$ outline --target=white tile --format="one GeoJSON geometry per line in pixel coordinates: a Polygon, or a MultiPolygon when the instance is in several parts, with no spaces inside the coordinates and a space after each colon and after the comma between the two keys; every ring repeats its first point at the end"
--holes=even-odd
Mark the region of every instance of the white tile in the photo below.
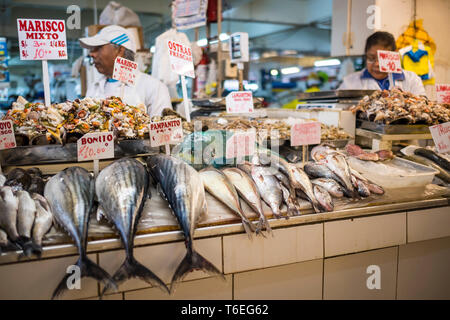
{"type": "MultiPolygon", "coordinates": [[[[0,266],[0,300],[12,300],[19,299],[23,300],[34,299],[38,300],[51,299],[54,290],[65,275],[68,266],[75,264],[78,258],[77,256],[37,261],[26,262],[8,265],[0,266]]],[[[98,296],[98,288],[97,281],[91,278],[81,278],[81,289],[65,290],[59,299],[77,299],[98,296]]],[[[92,261],[96,262],[96,254],[87,255],[92,261]]]]}
{"type": "MultiPolygon", "coordinates": [[[[171,283],[172,277],[176,269],[186,254],[186,249],[183,241],[178,242],[156,245],[134,248],[135,259],[148,268],[162,280],[167,284],[171,283]]],[[[222,269],[222,258],[221,237],[194,240],[194,249],[214,265],[221,271],[222,269]]],[[[113,274],[118,269],[125,259],[125,254],[124,250],[120,250],[110,252],[100,253],[100,265],[113,274]]],[[[151,287],[151,285],[139,279],[130,279],[119,286],[119,291],[127,291],[151,287]]],[[[186,276],[185,281],[195,279],[209,277],[204,271],[195,271],[186,276]]]]}
{"type": "Polygon", "coordinates": [[[260,237],[253,237],[253,240],[249,240],[245,234],[232,235],[223,237],[224,255],[224,273],[231,273],[269,267],[322,258],[323,256],[323,224],[306,225],[294,227],[275,229],[273,231],[274,236],[260,237]]]}
{"type": "Polygon", "coordinates": [[[333,256],[375,249],[397,245],[406,243],[406,213],[398,213],[394,214],[389,214],[367,217],[341,220],[337,221],[325,222],[324,230],[325,244],[325,257],[333,256]]]}
{"type": "Polygon", "coordinates": [[[357,299],[369,300],[382,299],[395,299],[396,283],[397,261],[398,247],[387,248],[325,259],[324,268],[324,299],[352,300],[357,299]],[[369,288],[367,283],[374,284],[372,281],[376,275],[379,275],[379,280],[380,288],[369,288]],[[375,274],[376,273],[367,267],[374,266],[379,267],[379,273],[375,274]]]}
{"type": "Polygon", "coordinates": [[[234,274],[234,299],[239,300],[280,300],[303,299],[322,299],[322,279],[323,259],[309,261],[264,269],[234,274]]]}
{"type": "Polygon", "coordinates": [[[175,293],[169,296],[157,288],[151,288],[133,291],[125,292],[125,300],[228,300],[232,299],[232,275],[227,275],[224,282],[218,277],[214,277],[205,279],[183,282],[178,285],[175,293]]]}
{"type": "Polygon", "coordinates": [[[447,207],[435,208],[423,210],[411,211],[407,211],[408,219],[408,235],[408,242],[413,242],[426,240],[450,236],[450,208],[448,205],[447,207]]]}
{"type": "Polygon", "coordinates": [[[445,238],[435,239],[407,244],[399,247],[398,285],[397,299],[441,299],[450,300],[450,237],[445,238]]]}

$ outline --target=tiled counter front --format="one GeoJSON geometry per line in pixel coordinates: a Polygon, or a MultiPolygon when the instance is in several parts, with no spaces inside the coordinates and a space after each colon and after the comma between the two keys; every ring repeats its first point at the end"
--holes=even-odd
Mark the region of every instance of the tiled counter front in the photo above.
{"type": "MultiPolygon", "coordinates": [[[[248,238],[244,233],[221,234],[195,239],[195,248],[225,274],[225,280],[210,276],[199,270],[188,275],[171,296],[138,279],[129,280],[121,285],[118,292],[110,292],[104,299],[257,299],[450,299],[450,206],[426,209],[345,217],[294,225],[283,225],[273,229],[273,236],[248,238]],[[375,274],[372,268],[377,268],[380,287],[369,289],[368,284],[375,274]]],[[[75,263],[77,256],[48,258],[40,261],[25,261],[9,263],[0,265],[0,299],[49,299],[53,290],[69,265],[75,263]]],[[[162,242],[135,248],[135,257],[168,284],[176,268],[185,254],[184,241],[162,242]]],[[[123,249],[89,252],[89,257],[112,274],[122,264],[124,257],[123,249]]],[[[83,279],[81,283],[82,289],[67,291],[62,298],[67,299],[97,299],[102,289],[93,279],[83,279]]]]}

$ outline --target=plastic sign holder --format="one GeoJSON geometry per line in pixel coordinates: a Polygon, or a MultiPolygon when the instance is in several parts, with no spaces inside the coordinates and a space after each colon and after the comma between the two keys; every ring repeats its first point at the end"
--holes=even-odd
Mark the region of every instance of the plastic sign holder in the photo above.
{"type": "Polygon", "coordinates": [[[45,106],[50,106],[51,102],[48,67],[47,60],[67,60],[67,54],[66,29],[64,20],[32,19],[17,19],[17,26],[19,43],[20,57],[21,60],[42,60],[42,66],[45,106]]]}
{"type": "Polygon", "coordinates": [[[393,90],[394,82],[392,73],[402,73],[401,64],[400,53],[394,51],[390,51],[378,50],[377,52],[379,64],[379,71],[388,73],[389,84],[389,88],[393,90]]]}

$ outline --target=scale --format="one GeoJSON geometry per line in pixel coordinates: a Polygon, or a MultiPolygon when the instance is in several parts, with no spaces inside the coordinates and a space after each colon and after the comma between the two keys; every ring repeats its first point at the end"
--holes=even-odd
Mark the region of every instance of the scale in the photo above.
{"type": "Polygon", "coordinates": [[[334,90],[330,91],[323,91],[304,93],[299,93],[298,96],[299,103],[296,108],[297,110],[302,109],[334,109],[347,110],[352,106],[357,104],[365,95],[370,95],[376,90],[334,90]]]}

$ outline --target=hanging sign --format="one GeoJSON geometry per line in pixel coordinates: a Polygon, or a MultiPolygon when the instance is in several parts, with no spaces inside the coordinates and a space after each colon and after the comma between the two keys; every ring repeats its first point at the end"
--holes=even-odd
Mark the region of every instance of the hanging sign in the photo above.
{"type": "Polygon", "coordinates": [[[4,121],[0,121],[0,150],[15,148],[16,146],[16,142],[14,133],[13,122],[10,120],[2,120],[4,121]]]}
{"type": "Polygon", "coordinates": [[[392,73],[402,73],[401,64],[400,53],[392,51],[377,50],[378,55],[379,69],[381,72],[392,73]]]}
{"type": "Polygon", "coordinates": [[[445,153],[450,152],[450,122],[446,122],[446,123],[430,126],[429,129],[432,135],[432,137],[438,152],[441,153],[445,153]]]}
{"type": "Polygon", "coordinates": [[[227,95],[226,100],[226,109],[227,113],[251,113],[254,111],[253,100],[252,91],[235,91],[227,95]]]}
{"type": "Polygon", "coordinates": [[[80,162],[84,161],[105,159],[114,158],[114,137],[112,132],[95,132],[86,134],[77,141],[77,147],[78,161],[80,162]]]}
{"type": "Polygon", "coordinates": [[[173,144],[177,144],[181,142],[183,137],[182,122],[180,118],[156,122],[151,122],[149,126],[149,131],[151,147],[157,147],[163,145],[173,144]]]}
{"type": "Polygon", "coordinates": [[[136,76],[137,78],[138,67],[137,63],[134,62],[121,57],[116,57],[114,67],[112,78],[128,85],[135,86],[136,76]]]}
{"type": "Polygon", "coordinates": [[[321,138],[321,126],[320,122],[300,122],[291,126],[291,146],[298,146],[309,145],[320,144],[321,138]]]}
{"type": "Polygon", "coordinates": [[[18,37],[19,41],[20,59],[23,60],[67,60],[67,50],[65,20],[31,19],[17,19],[18,37]]]}
{"type": "Polygon", "coordinates": [[[440,103],[450,104],[450,84],[436,84],[436,86],[437,102],[440,103]]]}
{"type": "Polygon", "coordinates": [[[208,0],[174,0],[172,8],[172,18],[174,27],[178,30],[185,30],[202,26],[207,24],[206,15],[208,0]]]}

